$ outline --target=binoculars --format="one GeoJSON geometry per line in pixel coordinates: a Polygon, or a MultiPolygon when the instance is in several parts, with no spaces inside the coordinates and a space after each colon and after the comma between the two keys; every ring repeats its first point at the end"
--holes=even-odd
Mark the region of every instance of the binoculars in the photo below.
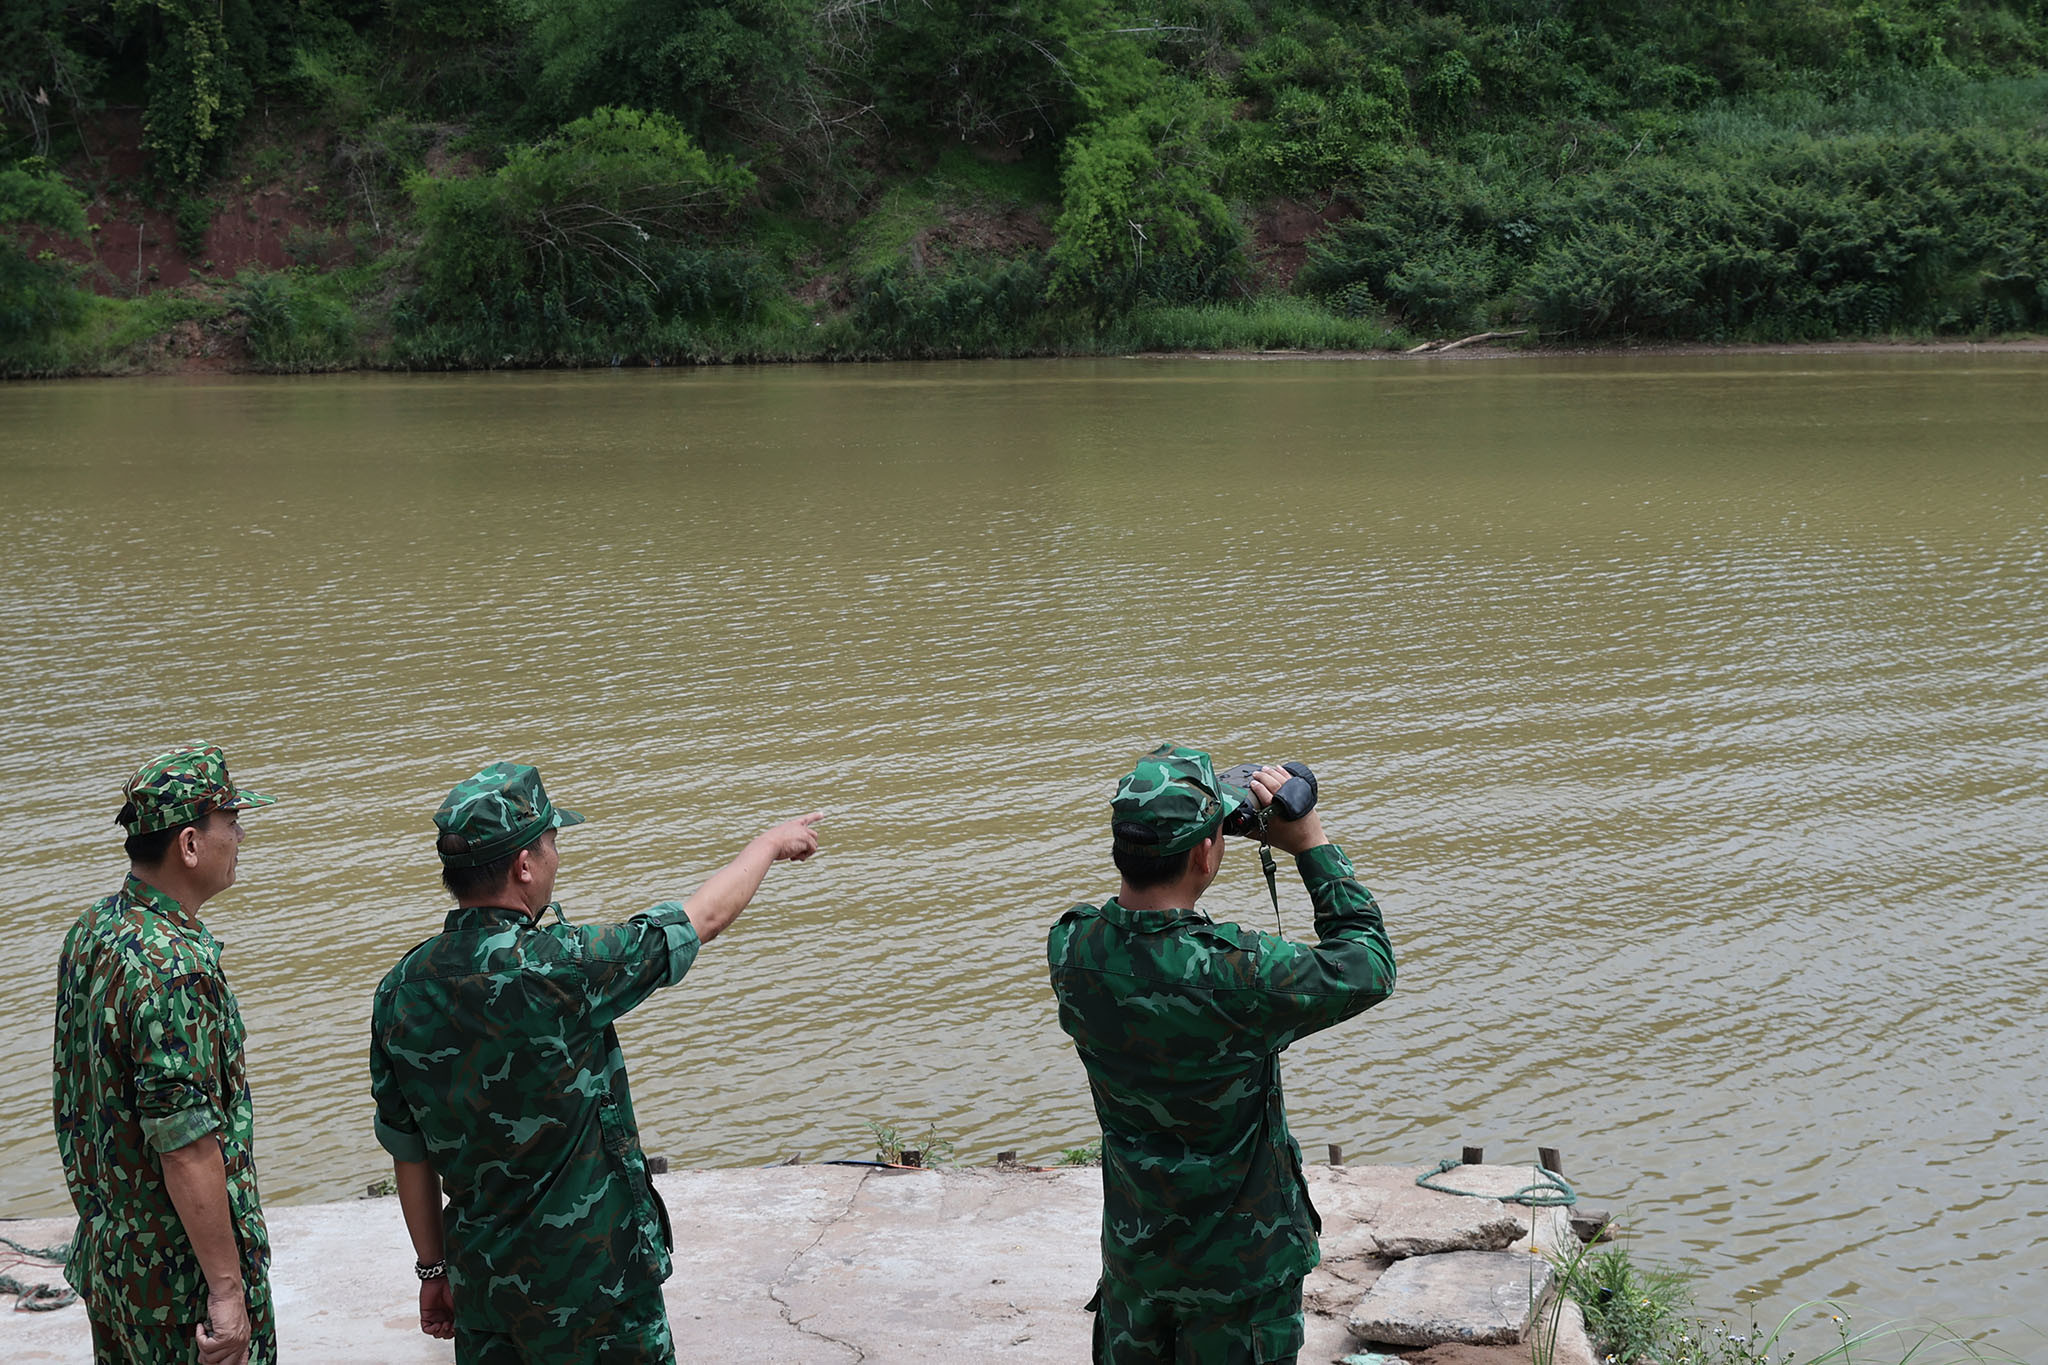
{"type": "Polygon", "coordinates": [[[1230,838],[1256,834],[1273,820],[1297,820],[1314,808],[1318,795],[1317,778],[1306,764],[1291,761],[1279,765],[1291,775],[1267,807],[1257,808],[1250,784],[1251,779],[1264,765],[1252,763],[1241,764],[1216,774],[1218,781],[1242,793],[1245,803],[1224,819],[1219,832],[1230,838]]]}

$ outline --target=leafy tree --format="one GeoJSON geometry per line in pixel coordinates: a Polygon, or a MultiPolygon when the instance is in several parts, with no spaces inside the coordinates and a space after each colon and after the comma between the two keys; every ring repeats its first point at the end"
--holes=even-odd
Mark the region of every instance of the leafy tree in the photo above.
{"type": "Polygon", "coordinates": [[[1107,0],[970,0],[956,4],[902,3],[889,8],[874,40],[871,62],[879,102],[894,126],[939,132],[961,140],[1011,144],[1063,135],[1088,114],[1133,101],[1159,73],[1120,29],[1129,24],[1107,0]]]}
{"type": "Polygon", "coordinates": [[[34,155],[46,155],[50,149],[50,121],[53,111],[67,104],[75,108],[86,100],[103,75],[99,64],[80,52],[71,32],[71,0],[11,0],[0,8],[0,118],[20,126],[34,155]]]}
{"type": "Polygon", "coordinates": [[[512,17],[508,9],[514,0],[384,0],[384,7],[393,25],[403,32],[427,38],[471,42],[496,36],[509,26],[512,17]]]}

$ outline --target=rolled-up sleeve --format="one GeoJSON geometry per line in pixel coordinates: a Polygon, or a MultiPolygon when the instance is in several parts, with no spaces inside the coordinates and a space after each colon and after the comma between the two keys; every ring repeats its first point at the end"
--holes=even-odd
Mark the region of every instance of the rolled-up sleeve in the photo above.
{"type": "Polygon", "coordinates": [[[226,1118],[212,1093],[223,1064],[225,1019],[217,983],[203,976],[176,977],[137,1004],[130,1018],[130,1046],[134,1057],[137,1113],[144,1138],[157,1153],[173,1152],[226,1127],[226,1118]]]}
{"type": "Polygon", "coordinates": [[[697,932],[680,903],[668,902],[646,913],[648,918],[659,915],[659,919],[649,921],[659,923],[667,949],[667,975],[660,985],[667,986],[679,984],[693,963],[701,945],[697,932]]]}
{"type": "Polygon", "coordinates": [[[379,1145],[397,1161],[423,1162],[428,1159],[427,1150],[409,1108],[404,1102],[389,1059],[380,1040],[373,1037],[370,1057],[371,1087],[376,1109],[374,1131],[379,1145]]]}

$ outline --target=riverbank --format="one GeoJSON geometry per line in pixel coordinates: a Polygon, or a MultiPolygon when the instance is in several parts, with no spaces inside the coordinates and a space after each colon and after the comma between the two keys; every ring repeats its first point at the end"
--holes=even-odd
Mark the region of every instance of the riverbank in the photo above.
{"type": "MultiPolygon", "coordinates": [[[[1460,362],[1571,358],[1790,356],[1873,356],[1919,354],[2048,354],[2048,336],[2025,336],[1978,340],[1950,338],[1897,340],[1857,339],[1781,343],[1749,342],[1482,343],[1460,344],[1457,338],[1373,349],[1276,345],[1268,348],[1240,346],[1104,349],[1086,356],[1153,361],[1337,361],[1392,363],[1442,360],[1460,362]]],[[[236,317],[223,311],[210,316],[187,317],[101,357],[44,371],[0,372],[0,380],[137,378],[173,376],[298,374],[259,360],[251,353],[236,317]]],[[[821,353],[704,355],[687,360],[681,368],[745,365],[816,365],[885,363],[898,357],[821,353]]],[[[321,373],[423,373],[407,367],[364,363],[318,367],[321,373]]],[[[1084,359],[1078,351],[1017,356],[957,357],[961,359],[1084,359]]],[[[538,366],[519,364],[502,368],[552,372],[608,368],[595,364],[538,366]]],[[[629,362],[609,368],[664,368],[660,365],[629,362]]]]}
{"type": "Polygon", "coordinates": [[[1850,340],[1785,343],[1736,342],[1726,343],[1620,343],[1604,345],[1567,344],[1514,346],[1492,343],[1456,348],[1367,351],[1269,350],[1204,350],[1140,352],[1129,358],[1152,360],[1190,359],[1195,360],[1458,360],[1577,357],[1810,356],[1929,354],[2048,354],[2048,337],[2022,337],[2006,339],[1850,340]]]}
{"type": "MultiPolygon", "coordinates": [[[[1097,1278],[1100,1175],[1095,1169],[910,1170],[892,1167],[815,1165],[759,1169],[679,1171],[655,1177],[676,1229],[675,1272],[664,1289],[679,1361],[791,1365],[954,1363],[963,1359],[1067,1364],[1087,1357],[1091,1318],[1083,1309],[1097,1278]]],[[[1350,1318],[1391,1265],[1441,1259],[1445,1252],[1500,1256],[1519,1282],[1545,1265],[1526,1250],[1532,1211],[1489,1198],[1462,1198],[1415,1187],[1424,1166],[1311,1167],[1309,1185],[1323,1217],[1324,1263],[1305,1284],[1308,1341],[1300,1361],[1322,1365],[1372,1348],[1398,1352],[1407,1365],[1529,1365],[1532,1343],[1483,1344],[1439,1310],[1443,1342],[1374,1348],[1351,1329],[1350,1318]]],[[[280,1357],[297,1365],[427,1365],[452,1359],[452,1347],[419,1334],[410,1249],[396,1198],[270,1209],[280,1357]]],[[[90,1361],[90,1326],[81,1305],[50,1312],[0,1314],[0,1357],[16,1363],[90,1361]]],[[[1532,1168],[1474,1166],[1455,1173],[1463,1188],[1511,1191],[1532,1181],[1532,1168]]],[[[22,1220],[0,1225],[0,1233],[24,1245],[50,1245],[70,1235],[63,1220],[22,1220]]],[[[1570,1313],[1556,1365],[1591,1365],[1570,1313]]],[[[1563,1210],[1543,1210],[1535,1221],[1539,1241],[1553,1235],[1563,1210]]]]}

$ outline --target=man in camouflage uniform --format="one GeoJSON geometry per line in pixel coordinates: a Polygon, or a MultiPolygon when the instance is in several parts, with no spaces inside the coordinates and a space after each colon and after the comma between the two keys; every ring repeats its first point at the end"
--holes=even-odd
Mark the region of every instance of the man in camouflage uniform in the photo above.
{"type": "Polygon", "coordinates": [[[380,984],[373,1003],[371,1073],[378,1139],[394,1159],[398,1192],[419,1263],[422,1331],[454,1341],[458,1365],[666,1362],[674,1359],[660,1287],[670,1272],[666,1215],[648,1177],[614,1021],[661,987],[680,982],[701,948],[738,917],[776,861],[808,859],[817,849],[816,812],[766,830],[684,902],[665,902],[616,926],[567,925],[552,898],[558,863],[555,832],[584,818],[554,807],[532,766],[496,762],[453,788],[435,815],[444,885],[458,900],[440,934],[410,951],[380,984]]]}
{"type": "MultiPolygon", "coordinates": [[[[1121,781],[1112,803],[1113,856],[1122,878],[1120,893],[1102,906],[1076,905],[1049,932],[1048,957],[1062,1028],[1076,1041],[1103,1130],[1102,1277],[1095,1297],[1094,1360],[1109,1365],[1247,1365],[1294,1361],[1303,1343],[1301,1281],[1320,1259],[1318,1226],[1285,1113],[1277,1057],[1292,1041],[1361,1012],[1391,993],[1396,969],[1378,908],[1312,810],[1296,821],[1270,820],[1260,837],[1291,855],[1315,906],[1314,945],[1209,920],[1195,905],[1222,865],[1224,817],[1244,804],[1244,793],[1218,782],[1206,752],[1162,744],[1121,781]]],[[[1267,766],[1250,779],[1254,805],[1267,806],[1291,775],[1267,766]]]]}
{"type": "Polygon", "coordinates": [[[200,907],[234,883],[243,830],[238,815],[273,799],[235,787],[219,748],[195,745],[152,758],[128,781],[117,821],[126,831],[130,869],[119,891],[91,905],[68,933],[60,956],[53,1050],[53,1107],[57,1143],[79,1222],[64,1272],[87,1304],[97,1362],[154,1365],[198,1361],[206,1365],[270,1364],[277,1358],[267,1275],[269,1247],[253,1166],[253,1114],[243,1063],[244,1024],[220,963],[222,945],[199,918],[200,907]]]}

